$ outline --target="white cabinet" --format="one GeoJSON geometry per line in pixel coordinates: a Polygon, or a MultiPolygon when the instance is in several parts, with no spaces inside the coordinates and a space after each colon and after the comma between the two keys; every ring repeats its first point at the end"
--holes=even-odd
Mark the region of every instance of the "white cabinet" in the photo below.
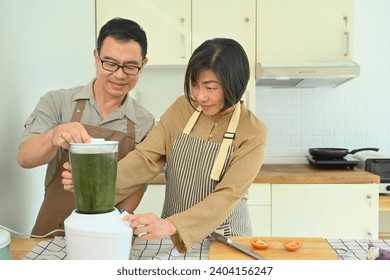
{"type": "Polygon", "coordinates": [[[371,238],[375,239],[378,238],[378,221],[379,205],[378,184],[272,184],[272,236],[298,236],[311,237],[364,239],[371,238]]]}
{"type": "Polygon", "coordinates": [[[257,0],[257,62],[262,63],[295,63],[328,62],[352,62],[353,46],[354,6],[354,0],[330,0],[324,1],[302,0],[257,0]]]}
{"type": "Polygon", "coordinates": [[[192,52],[205,40],[220,37],[231,38],[240,43],[246,51],[251,69],[250,74],[250,80],[248,84],[247,89],[243,98],[248,108],[255,112],[256,92],[255,74],[256,56],[256,0],[247,0],[243,1],[237,0],[214,0],[210,1],[200,0],[192,0],[192,52]]]}
{"type": "MultiPolygon", "coordinates": [[[[255,111],[255,91],[256,35],[256,0],[241,1],[237,0],[215,0],[211,1],[199,0],[96,0],[96,33],[109,20],[115,17],[122,17],[134,20],[144,28],[148,39],[148,61],[145,72],[152,68],[180,67],[184,68],[187,64],[192,52],[205,40],[217,37],[226,37],[234,39],[240,43],[247,53],[251,69],[251,77],[244,98],[247,107],[255,111]]],[[[155,96],[155,90],[151,92],[145,87],[137,87],[141,96],[155,96]]],[[[168,75],[163,68],[160,75],[168,75]]],[[[180,75],[178,83],[182,83],[182,75],[180,75]]],[[[157,118],[161,115],[153,112],[157,118]]]]}
{"type": "Polygon", "coordinates": [[[148,65],[159,66],[186,65],[191,54],[203,41],[217,37],[227,37],[235,39],[243,45],[253,66],[255,62],[255,40],[253,39],[256,35],[256,0],[245,1],[231,0],[215,0],[211,1],[197,0],[96,0],[96,12],[97,32],[105,22],[115,17],[124,17],[135,21],[141,25],[147,33],[149,49],[148,54],[149,60],[148,65]]]}
{"type": "Polygon", "coordinates": [[[248,197],[248,205],[249,211],[252,227],[252,236],[271,236],[271,184],[252,184],[249,190],[248,197]]]}
{"type": "Polygon", "coordinates": [[[165,184],[150,184],[147,189],[139,205],[134,212],[138,214],[143,213],[153,213],[158,216],[160,217],[162,213],[163,206],[165,195],[165,184]]]}
{"type": "MultiPolygon", "coordinates": [[[[248,197],[248,205],[252,228],[252,236],[303,237],[311,237],[357,239],[377,239],[379,228],[379,203],[378,184],[283,184],[255,183],[250,186],[248,197]]],[[[150,184],[140,204],[134,213],[144,213],[151,212],[160,217],[165,195],[165,184],[150,184]]]]}
{"type": "Polygon", "coordinates": [[[232,38],[239,42],[244,48],[248,56],[250,62],[251,68],[255,66],[255,59],[256,43],[254,39],[256,35],[256,0],[248,0],[244,1],[234,0],[214,0],[210,1],[200,0],[192,0],[192,46],[194,51],[204,40],[220,37],[232,38]]]}
{"type": "Polygon", "coordinates": [[[97,32],[109,20],[115,17],[121,17],[130,19],[135,21],[142,26],[147,35],[148,41],[148,52],[147,56],[149,59],[148,65],[161,66],[171,66],[186,65],[191,54],[191,0],[96,0],[96,20],[97,24],[96,28],[97,32]]]}

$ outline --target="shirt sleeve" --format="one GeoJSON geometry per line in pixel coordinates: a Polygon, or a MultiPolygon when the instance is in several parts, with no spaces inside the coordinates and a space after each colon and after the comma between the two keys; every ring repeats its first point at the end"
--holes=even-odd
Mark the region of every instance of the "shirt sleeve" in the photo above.
{"type": "Polygon", "coordinates": [[[171,142],[170,140],[172,136],[169,136],[164,124],[164,120],[173,108],[169,108],[161,118],[162,120],[153,128],[142,142],[136,146],[134,150],[126,155],[123,159],[118,162],[118,174],[116,186],[116,198],[118,203],[125,198],[131,193],[134,192],[134,188],[138,185],[147,183],[161,171],[165,164],[166,160],[167,142],[171,142]]]}
{"type": "Polygon", "coordinates": [[[59,124],[61,120],[60,117],[59,99],[54,91],[51,91],[42,96],[36,106],[34,110],[31,114],[27,119],[24,125],[24,132],[21,138],[21,143],[29,137],[35,134],[39,134],[47,131],[59,124]]]}

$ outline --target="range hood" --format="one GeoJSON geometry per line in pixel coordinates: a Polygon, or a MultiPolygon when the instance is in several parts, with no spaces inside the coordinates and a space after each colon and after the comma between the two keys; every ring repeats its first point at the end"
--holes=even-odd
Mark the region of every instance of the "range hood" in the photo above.
{"type": "Polygon", "coordinates": [[[360,72],[360,66],[354,62],[338,62],[336,63],[285,64],[264,64],[258,63],[256,66],[256,82],[257,86],[284,88],[333,88],[359,76],[360,72]]]}

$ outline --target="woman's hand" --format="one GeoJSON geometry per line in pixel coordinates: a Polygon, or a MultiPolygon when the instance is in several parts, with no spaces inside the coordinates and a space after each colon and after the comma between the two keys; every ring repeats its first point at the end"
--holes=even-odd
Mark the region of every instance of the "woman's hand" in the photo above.
{"type": "Polygon", "coordinates": [[[73,191],[73,183],[71,170],[71,166],[70,162],[65,162],[63,165],[65,171],[62,172],[62,178],[63,176],[62,182],[64,186],[64,190],[71,191],[73,191]]]}
{"type": "Polygon", "coordinates": [[[157,216],[152,213],[148,213],[144,214],[132,214],[124,216],[123,220],[130,222],[133,229],[133,233],[139,236],[143,240],[160,239],[164,237],[168,237],[171,236],[177,232],[175,225],[170,221],[166,219],[163,219],[157,216]]]}

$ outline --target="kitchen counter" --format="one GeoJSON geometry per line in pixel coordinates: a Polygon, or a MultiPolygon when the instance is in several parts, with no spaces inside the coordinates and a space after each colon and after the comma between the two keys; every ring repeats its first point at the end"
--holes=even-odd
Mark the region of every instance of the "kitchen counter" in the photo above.
{"type": "MultiPolygon", "coordinates": [[[[329,170],[319,169],[308,164],[263,164],[263,165],[257,177],[255,178],[254,183],[277,183],[284,184],[282,183],[295,184],[329,184],[336,183],[334,184],[365,183],[380,183],[380,177],[376,175],[357,168],[352,169],[329,170]]],[[[160,174],[153,179],[150,183],[153,184],[164,184],[166,183],[164,175],[160,174]]]]}
{"type": "MultiPolygon", "coordinates": [[[[250,241],[253,237],[248,236],[244,237],[232,236],[230,239],[262,255],[269,260],[365,260],[367,256],[368,243],[372,243],[382,249],[390,251],[390,239],[335,239],[312,237],[314,238],[300,237],[259,237],[269,242],[269,247],[263,250],[251,248],[250,241]],[[294,252],[290,252],[284,249],[282,242],[290,239],[294,239],[302,241],[302,247],[298,250],[294,252]]],[[[161,240],[155,240],[143,241],[139,239],[135,239],[133,245],[131,255],[131,260],[244,260],[253,260],[249,256],[227,245],[212,239],[206,239],[194,245],[190,251],[185,254],[179,254],[173,250],[173,245],[169,237],[161,240]]],[[[12,260],[21,260],[25,258],[31,260],[62,260],[66,257],[65,240],[61,237],[57,237],[53,239],[47,238],[12,238],[10,248],[12,260]]]]}
{"type": "MultiPolygon", "coordinates": [[[[295,252],[289,252],[282,247],[281,242],[288,238],[276,237],[267,237],[267,239],[270,243],[270,247],[266,250],[258,250],[258,253],[264,255],[267,259],[274,260],[287,260],[291,259],[300,260],[335,260],[339,259],[337,255],[330,245],[322,238],[299,238],[303,243],[303,247],[295,252]]],[[[210,260],[250,260],[252,258],[237,250],[212,239],[210,248],[209,257],[210,260]]],[[[21,260],[40,242],[46,240],[51,240],[48,238],[12,238],[10,246],[11,256],[13,260],[21,260]]],[[[231,239],[249,248],[251,248],[249,241],[252,237],[231,237],[231,239]]]]}
{"type": "Polygon", "coordinates": [[[11,241],[10,246],[11,258],[14,260],[21,260],[26,255],[40,242],[46,240],[51,240],[51,238],[12,238],[11,241]]]}
{"type": "Polygon", "coordinates": [[[285,183],[292,184],[331,184],[333,183],[338,184],[361,183],[380,183],[380,177],[374,174],[356,168],[352,169],[329,170],[319,169],[308,164],[264,164],[261,169],[257,177],[255,178],[254,183],[277,183],[281,184],[285,183]]]}
{"type": "MultiPolygon", "coordinates": [[[[300,249],[294,252],[290,252],[283,248],[282,242],[292,238],[283,237],[261,237],[269,243],[269,247],[266,249],[253,249],[250,244],[250,240],[256,237],[239,237],[235,236],[229,238],[233,241],[239,243],[263,256],[269,260],[336,260],[340,258],[324,238],[293,238],[302,241],[303,245],[300,249]]],[[[253,260],[253,258],[233,248],[212,239],[211,244],[209,258],[211,260],[253,260]]]]}

